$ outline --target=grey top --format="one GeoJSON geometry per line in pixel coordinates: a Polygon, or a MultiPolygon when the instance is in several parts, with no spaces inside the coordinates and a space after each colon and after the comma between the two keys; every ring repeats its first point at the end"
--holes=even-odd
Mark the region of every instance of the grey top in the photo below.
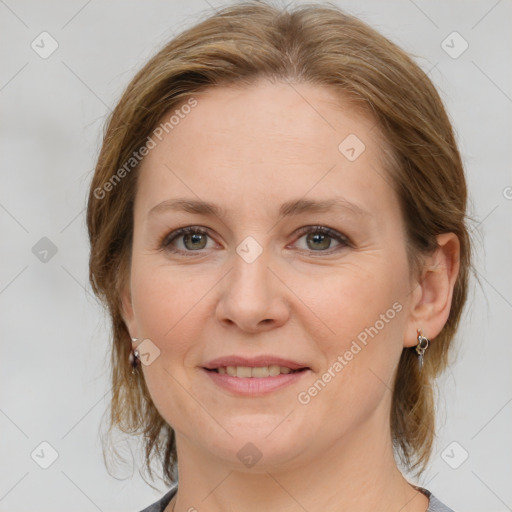
{"type": "MultiPolygon", "coordinates": [[[[453,510],[445,505],[436,498],[430,491],[426,489],[421,487],[415,486],[415,488],[426,495],[429,499],[429,506],[426,512],[454,512],[453,510]]],[[[158,501],[141,511],[142,512],[164,512],[165,507],[167,506],[177,491],[177,486],[175,486],[158,501]]]]}

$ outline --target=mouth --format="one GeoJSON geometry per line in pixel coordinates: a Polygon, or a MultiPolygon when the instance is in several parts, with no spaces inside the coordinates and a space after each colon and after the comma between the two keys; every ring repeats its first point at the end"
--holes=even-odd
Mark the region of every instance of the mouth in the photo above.
{"type": "Polygon", "coordinates": [[[311,373],[312,369],[301,362],[278,356],[277,354],[263,354],[256,356],[245,356],[234,354],[213,359],[201,368],[213,384],[234,396],[254,397],[266,395],[283,389],[289,386],[296,386],[311,373]]]}
{"type": "Polygon", "coordinates": [[[237,360],[238,365],[234,366],[235,361],[220,361],[207,367],[202,367],[204,373],[214,385],[228,392],[231,396],[254,397],[268,395],[291,386],[296,386],[311,373],[311,369],[292,362],[279,361],[280,364],[272,364],[266,361],[251,362],[254,366],[240,365],[241,361],[247,365],[249,362],[237,360]]]}
{"type": "Polygon", "coordinates": [[[247,378],[263,378],[274,377],[283,374],[288,374],[304,372],[310,368],[306,367],[294,369],[286,366],[273,365],[254,367],[248,366],[220,366],[216,368],[203,368],[207,371],[222,374],[228,375],[232,377],[247,378]]]}

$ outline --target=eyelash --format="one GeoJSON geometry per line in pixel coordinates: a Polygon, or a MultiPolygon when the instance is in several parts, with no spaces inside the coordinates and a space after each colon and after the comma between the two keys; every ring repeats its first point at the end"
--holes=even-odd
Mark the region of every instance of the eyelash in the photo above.
{"type": "MultiPolygon", "coordinates": [[[[184,251],[171,248],[171,243],[177,239],[188,234],[196,234],[205,235],[211,238],[207,230],[203,228],[194,226],[190,226],[181,228],[167,234],[160,240],[159,245],[160,249],[173,253],[177,253],[184,254],[188,256],[194,256],[194,253],[200,253],[204,250],[190,251],[184,251]]],[[[326,235],[340,243],[340,246],[334,249],[335,250],[317,251],[309,250],[310,253],[331,254],[340,250],[344,247],[353,247],[353,245],[348,237],[330,228],[323,226],[307,226],[300,229],[298,233],[298,237],[296,241],[306,234],[312,233],[317,234],[322,234],[326,235]]]]}

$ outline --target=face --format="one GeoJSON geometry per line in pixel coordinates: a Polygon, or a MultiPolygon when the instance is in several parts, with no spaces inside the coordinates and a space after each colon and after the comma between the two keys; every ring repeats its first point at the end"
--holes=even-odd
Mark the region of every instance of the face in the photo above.
{"type": "Polygon", "coordinates": [[[149,340],[150,354],[141,368],[156,408],[177,433],[178,452],[186,446],[208,457],[243,470],[243,455],[263,454],[258,464],[261,469],[294,464],[361,439],[387,431],[393,378],[400,354],[413,328],[410,313],[411,286],[402,219],[397,199],[381,162],[383,143],[373,120],[355,112],[324,87],[302,84],[274,84],[262,81],[245,88],[219,87],[196,96],[197,103],[147,155],[140,171],[135,207],[131,275],[125,298],[125,317],[131,336],[149,340]],[[212,212],[190,202],[210,202],[218,208],[212,212]]]}

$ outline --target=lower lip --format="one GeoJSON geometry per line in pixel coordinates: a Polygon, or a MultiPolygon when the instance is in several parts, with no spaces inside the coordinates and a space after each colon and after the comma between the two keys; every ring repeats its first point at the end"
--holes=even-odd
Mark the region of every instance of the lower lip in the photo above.
{"type": "Polygon", "coordinates": [[[203,371],[211,378],[214,383],[224,389],[240,395],[249,396],[253,396],[260,395],[276,391],[297,382],[307,374],[311,370],[305,370],[298,372],[286,374],[280,374],[276,376],[256,378],[254,377],[245,378],[233,376],[226,374],[220,374],[214,371],[210,371],[203,368],[203,371]]]}

